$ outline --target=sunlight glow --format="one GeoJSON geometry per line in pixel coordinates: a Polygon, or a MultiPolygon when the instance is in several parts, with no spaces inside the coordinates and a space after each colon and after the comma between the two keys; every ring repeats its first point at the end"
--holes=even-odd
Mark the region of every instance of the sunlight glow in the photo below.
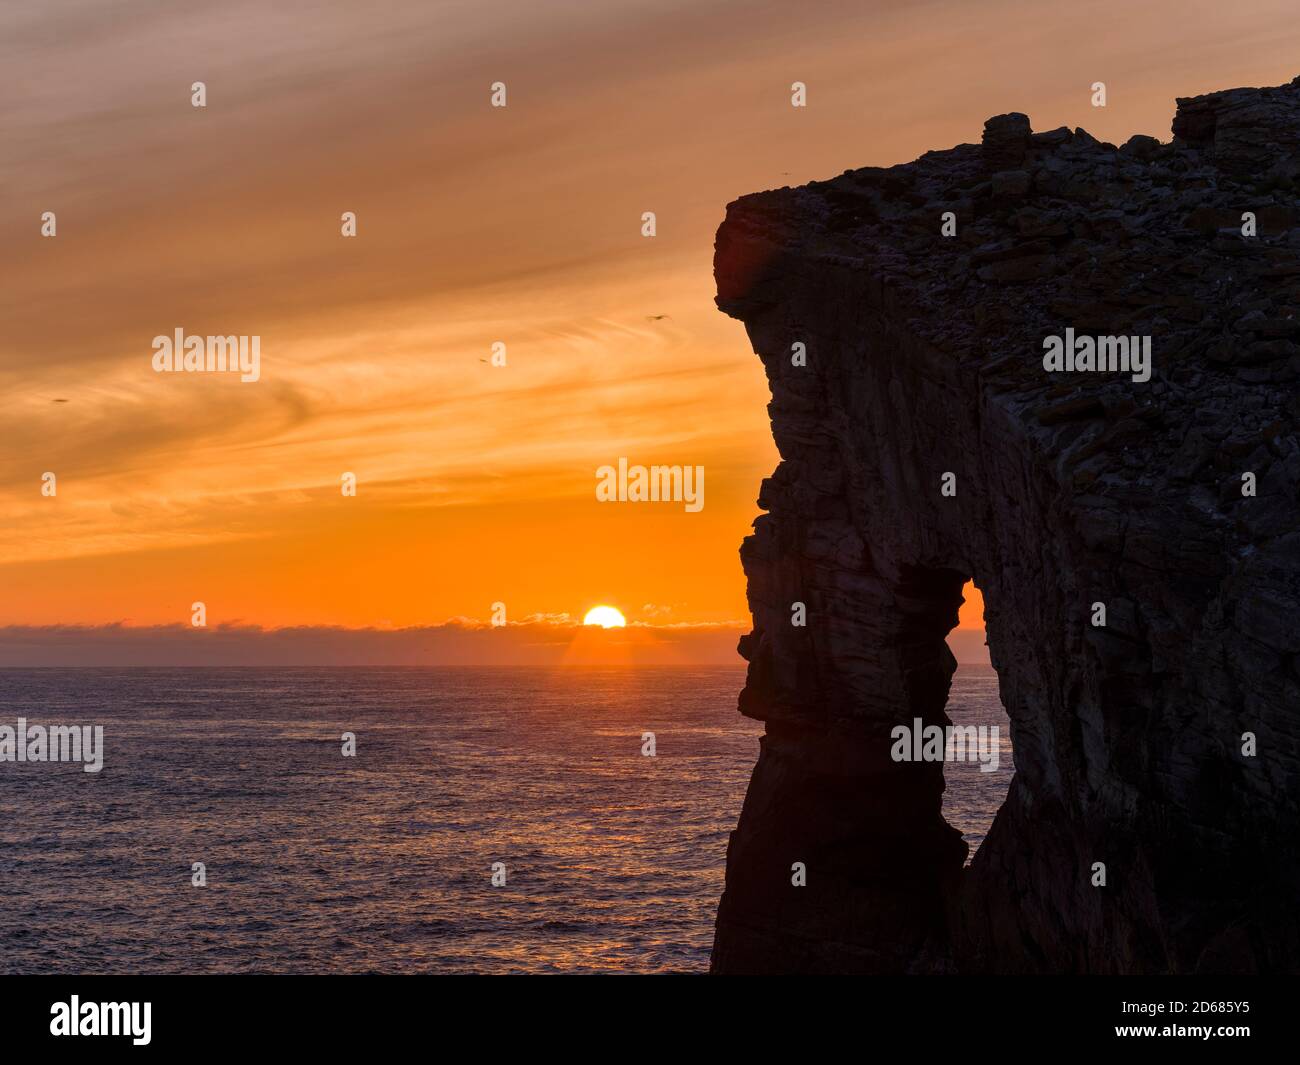
{"type": "Polygon", "coordinates": [[[583,625],[598,625],[603,628],[626,627],[626,619],[620,611],[612,607],[604,605],[598,605],[587,612],[583,620],[583,625]]]}

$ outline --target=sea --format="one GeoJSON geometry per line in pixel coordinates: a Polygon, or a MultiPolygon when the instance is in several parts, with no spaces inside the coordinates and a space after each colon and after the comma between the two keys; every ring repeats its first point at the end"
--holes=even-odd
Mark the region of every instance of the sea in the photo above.
{"type": "MultiPolygon", "coordinates": [[[[0,669],[0,723],[103,725],[103,768],[88,774],[81,764],[0,762],[0,973],[642,973],[706,971],[727,846],[757,754],[761,726],[735,710],[744,669],[422,669],[418,668],[202,669],[0,669]],[[355,755],[344,756],[345,732],[354,737],[355,755]]],[[[945,815],[977,849],[1005,795],[1012,771],[1009,731],[991,668],[963,666],[955,676],[948,711],[956,724],[999,725],[1002,746],[1000,770],[983,774],[976,763],[948,764],[945,815]]]]}

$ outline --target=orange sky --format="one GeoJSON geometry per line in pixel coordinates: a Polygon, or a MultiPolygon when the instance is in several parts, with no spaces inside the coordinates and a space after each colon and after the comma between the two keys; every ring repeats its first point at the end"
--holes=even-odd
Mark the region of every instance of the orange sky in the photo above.
{"type": "MultiPolygon", "coordinates": [[[[603,601],[646,623],[748,623],[737,549],[755,514],[758,482],[774,468],[765,380],[741,328],[712,307],[711,240],[728,201],[747,192],[910,159],[925,150],[978,139],[986,116],[1025,109],[1039,130],[1070,123],[1115,140],[1137,131],[1167,138],[1174,96],[1293,78],[1300,35],[1292,0],[1255,0],[1249,12],[1212,2],[790,4],[786,3],[412,3],[148,4],[13,5],[0,13],[0,248],[0,505],[0,625],[185,623],[192,600],[207,602],[210,624],[416,626],[487,615],[502,600],[512,616],[578,614],[603,601]],[[151,372],[151,339],[181,326],[186,332],[261,335],[260,382],[151,372]],[[705,509],[596,502],[595,469],[618,460],[704,466],[705,509]],[[507,82],[509,107],[489,108],[489,84],[507,82]],[[808,83],[809,107],[789,106],[791,81],[808,83]],[[357,212],[359,236],[339,236],[341,212],[357,212]],[[1109,107],[1091,107],[1090,84],[1107,81],[1109,107]],[[192,81],[207,82],[208,108],[190,107],[192,81]],[[39,236],[41,212],[57,212],[58,237],[39,236]],[[507,343],[508,367],[485,364],[496,340],[507,343]],[[641,212],[657,212],[658,236],[640,236],[641,212]],[[342,472],[359,475],[357,498],[340,496],[342,472]],[[40,496],[42,472],[58,474],[57,498],[40,496]]],[[[978,601],[961,623],[979,626],[978,601]]]]}

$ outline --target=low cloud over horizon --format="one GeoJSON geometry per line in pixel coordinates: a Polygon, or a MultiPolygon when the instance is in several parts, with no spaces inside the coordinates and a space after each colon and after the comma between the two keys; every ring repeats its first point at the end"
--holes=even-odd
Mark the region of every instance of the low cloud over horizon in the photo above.
{"type": "MultiPolygon", "coordinates": [[[[0,626],[0,668],[45,667],[393,666],[554,667],[745,666],[735,647],[747,624],[632,624],[625,628],[604,630],[568,619],[538,618],[497,627],[463,618],[435,625],[394,628],[349,628],[338,626],[302,626],[274,628],[233,623],[200,628],[179,624],[143,626],[121,625],[0,626]]],[[[955,629],[948,642],[960,664],[989,664],[983,630],[955,629]]]]}

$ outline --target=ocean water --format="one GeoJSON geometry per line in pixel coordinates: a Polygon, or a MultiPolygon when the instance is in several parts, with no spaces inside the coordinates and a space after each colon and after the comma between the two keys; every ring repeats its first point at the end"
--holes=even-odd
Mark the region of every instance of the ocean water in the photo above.
{"type": "Polygon", "coordinates": [[[990,750],[992,746],[992,728],[997,727],[998,769],[984,773],[977,761],[947,761],[944,767],[945,788],[943,811],[946,820],[961,832],[970,849],[967,858],[968,865],[982,842],[1007,794],[1014,771],[1009,721],[1000,699],[996,672],[989,666],[961,666],[954,675],[946,709],[955,726],[987,727],[990,750]]]}
{"type": "MultiPolygon", "coordinates": [[[[92,775],[77,764],[0,764],[0,972],[649,972],[706,970],[727,842],[740,809],[762,726],[736,713],[742,669],[546,670],[364,669],[170,669],[0,670],[0,721],[104,725],[104,768],[92,775]],[[343,732],[356,734],[357,757],[341,757],[343,732]],[[206,865],[207,887],[191,887],[193,862],[206,865]],[[654,732],[658,756],[642,756],[642,733],[654,732]],[[505,863],[506,885],[490,883],[496,862],[505,863]]],[[[979,774],[972,765],[950,767],[949,819],[978,841],[1005,793],[1010,751],[1001,774],[979,774]]],[[[992,670],[961,670],[949,708],[954,719],[1001,716],[992,670]]]]}

